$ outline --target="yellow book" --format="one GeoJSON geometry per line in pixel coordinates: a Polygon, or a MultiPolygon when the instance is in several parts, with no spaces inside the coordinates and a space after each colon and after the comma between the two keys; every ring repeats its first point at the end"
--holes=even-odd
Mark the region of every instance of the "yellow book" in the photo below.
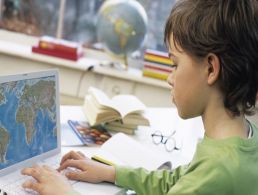
{"type": "Polygon", "coordinates": [[[172,65],[173,63],[173,61],[171,59],[163,57],[161,57],[149,54],[145,54],[144,56],[144,60],[156,62],[165,64],[172,65]]]}
{"type": "Polygon", "coordinates": [[[162,80],[166,80],[168,78],[168,74],[163,74],[161,73],[148,70],[145,70],[144,68],[143,72],[143,76],[145,76],[155,78],[162,80]]]}

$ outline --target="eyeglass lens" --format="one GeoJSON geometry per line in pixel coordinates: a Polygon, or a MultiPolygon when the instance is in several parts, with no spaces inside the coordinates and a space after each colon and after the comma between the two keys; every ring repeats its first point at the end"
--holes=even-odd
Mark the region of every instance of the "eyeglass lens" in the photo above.
{"type": "Polygon", "coordinates": [[[166,150],[170,152],[171,151],[173,151],[176,147],[176,143],[174,138],[170,137],[170,139],[169,137],[165,143],[165,146],[166,150]]]}
{"type": "Polygon", "coordinates": [[[163,136],[161,132],[159,131],[157,131],[151,135],[152,137],[153,143],[157,145],[161,143],[165,145],[165,147],[168,152],[172,152],[174,149],[178,150],[178,148],[176,146],[176,142],[174,138],[171,136],[173,136],[175,132],[174,132],[169,136],[163,136]]]}
{"type": "Polygon", "coordinates": [[[155,132],[156,133],[152,134],[152,139],[155,144],[160,144],[162,141],[162,137],[163,137],[161,133],[162,132],[157,132],[159,131],[155,132]]]}

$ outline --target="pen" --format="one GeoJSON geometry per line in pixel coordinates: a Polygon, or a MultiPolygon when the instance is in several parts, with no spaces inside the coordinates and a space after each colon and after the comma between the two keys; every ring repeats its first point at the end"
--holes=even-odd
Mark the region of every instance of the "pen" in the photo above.
{"type": "Polygon", "coordinates": [[[91,159],[96,161],[110,166],[114,166],[115,164],[110,161],[107,160],[97,156],[93,156],[91,159]]]}

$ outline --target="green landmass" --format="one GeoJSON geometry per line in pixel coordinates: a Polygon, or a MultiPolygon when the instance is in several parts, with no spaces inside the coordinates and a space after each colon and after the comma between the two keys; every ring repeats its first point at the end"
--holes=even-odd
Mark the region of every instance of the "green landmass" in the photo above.
{"type": "Polygon", "coordinates": [[[23,123],[25,127],[26,133],[26,140],[28,144],[31,143],[32,139],[33,136],[35,131],[34,127],[34,123],[36,119],[36,112],[32,107],[28,107],[22,106],[18,108],[16,116],[16,122],[19,123],[23,123]]]}
{"type": "Polygon", "coordinates": [[[7,148],[9,141],[9,135],[6,129],[5,129],[1,127],[0,128],[0,163],[4,163],[5,161],[5,157],[7,148]]]}
{"type": "Polygon", "coordinates": [[[7,88],[11,91],[16,87],[17,83],[17,81],[13,81],[9,83],[6,83],[7,86],[4,88],[7,88]]]}
{"type": "Polygon", "coordinates": [[[27,85],[25,86],[23,94],[21,97],[20,101],[23,103],[32,103],[35,108],[37,109],[41,108],[45,108],[51,110],[51,107],[54,105],[55,101],[54,97],[56,96],[52,95],[55,93],[55,82],[53,81],[42,81],[42,80],[31,86],[27,85]]]}
{"type": "Polygon", "coordinates": [[[4,96],[0,91],[0,105],[4,102],[5,98],[4,96]]]}
{"type": "Polygon", "coordinates": [[[6,99],[4,94],[7,90],[7,92],[10,91],[11,91],[16,87],[17,81],[15,81],[13,82],[1,84],[0,89],[0,105],[4,103],[5,103],[5,99],[6,99]]]}
{"type": "MultiPolygon", "coordinates": [[[[32,140],[35,130],[34,126],[37,115],[37,112],[41,109],[45,109],[51,112],[51,108],[55,105],[55,94],[54,96],[55,90],[55,82],[53,81],[42,81],[42,80],[31,86],[29,85],[25,85],[22,96],[21,96],[18,109],[16,115],[16,121],[24,124],[26,132],[26,140],[28,144],[30,144],[32,140]]],[[[56,131],[52,133],[56,134],[56,131]]],[[[56,119],[51,119],[54,120],[56,119]]]]}
{"type": "Polygon", "coordinates": [[[117,19],[114,24],[114,30],[117,34],[119,38],[120,48],[123,49],[124,49],[128,41],[128,39],[132,34],[134,30],[133,29],[127,22],[120,18],[121,19],[117,19]]]}
{"type": "Polygon", "coordinates": [[[5,99],[4,92],[4,87],[2,86],[0,86],[0,105],[4,103],[5,99]]]}

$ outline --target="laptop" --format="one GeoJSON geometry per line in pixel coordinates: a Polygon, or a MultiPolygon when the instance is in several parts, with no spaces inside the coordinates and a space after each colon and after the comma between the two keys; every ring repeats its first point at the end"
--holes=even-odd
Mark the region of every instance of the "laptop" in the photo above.
{"type": "Polygon", "coordinates": [[[48,71],[34,72],[22,74],[5,76],[0,76],[0,189],[4,190],[7,180],[11,180],[15,175],[11,174],[15,172],[19,173],[21,169],[43,161],[50,157],[58,156],[58,162],[61,157],[60,153],[61,149],[60,132],[59,94],[58,75],[58,70],[50,70],[48,71]],[[9,173],[10,178],[7,177],[9,173]]]}
{"type": "MultiPolygon", "coordinates": [[[[19,174],[22,168],[31,166],[35,164],[47,164],[57,169],[62,156],[61,151],[60,118],[59,89],[58,70],[49,70],[43,71],[4,76],[0,76],[0,194],[38,194],[34,192],[25,190],[20,186],[23,182],[32,178],[19,174]]],[[[71,181],[73,188],[83,194],[94,195],[114,194],[121,191],[121,189],[108,183],[93,184],[82,182],[71,181]]]]}

